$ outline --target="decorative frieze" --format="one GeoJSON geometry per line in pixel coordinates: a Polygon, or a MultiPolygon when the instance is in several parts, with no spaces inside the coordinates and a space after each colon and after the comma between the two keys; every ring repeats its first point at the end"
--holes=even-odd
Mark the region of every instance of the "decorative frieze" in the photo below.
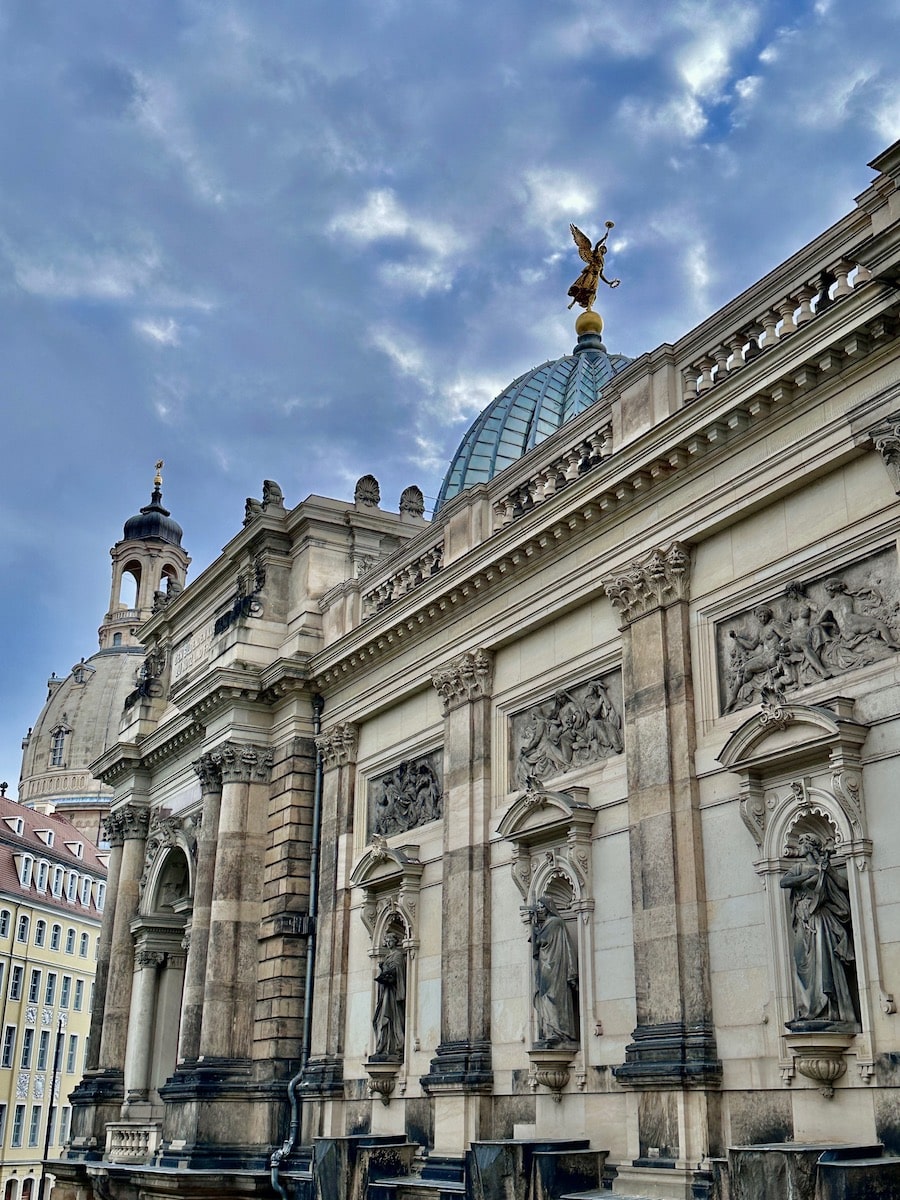
{"type": "Polygon", "coordinates": [[[807,584],[792,580],[782,595],[717,624],[716,633],[721,712],[727,713],[767,700],[773,717],[780,709],[777,697],[886,658],[900,650],[900,587],[895,552],[890,550],[807,584]]]}
{"type": "Polygon", "coordinates": [[[473,651],[468,651],[450,663],[432,673],[432,682],[441,697],[445,714],[465,703],[490,696],[492,691],[494,662],[492,652],[479,648],[473,651]]]}
{"type": "Polygon", "coordinates": [[[252,744],[225,742],[215,748],[211,753],[216,758],[220,765],[223,783],[267,783],[273,760],[272,751],[268,748],[252,744]]]}
{"type": "Polygon", "coordinates": [[[676,540],[667,547],[657,547],[647,556],[636,561],[625,573],[610,578],[604,582],[605,592],[626,625],[658,607],[689,598],[690,556],[688,548],[676,540]]]}
{"type": "Polygon", "coordinates": [[[530,781],[547,779],[623,752],[622,719],[622,674],[617,672],[604,678],[597,677],[579,685],[560,688],[550,697],[510,718],[510,771],[517,785],[526,787],[530,781]]]}
{"type": "Polygon", "coordinates": [[[356,762],[359,730],[356,724],[349,722],[345,722],[334,725],[315,738],[316,749],[322,757],[324,767],[328,769],[356,762]]]}
{"type": "Polygon", "coordinates": [[[383,837],[408,830],[441,818],[443,814],[442,752],[437,752],[401,762],[389,771],[369,780],[367,789],[368,815],[367,825],[369,840],[376,835],[383,837]]]}

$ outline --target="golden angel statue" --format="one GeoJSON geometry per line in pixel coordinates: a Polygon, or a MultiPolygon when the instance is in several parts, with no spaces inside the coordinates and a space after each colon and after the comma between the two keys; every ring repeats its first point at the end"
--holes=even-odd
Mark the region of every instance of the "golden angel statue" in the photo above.
{"type": "Polygon", "coordinates": [[[614,226],[613,221],[605,221],[606,231],[603,236],[593,247],[589,238],[574,224],[570,224],[570,229],[581,258],[587,265],[566,293],[571,296],[570,309],[576,303],[587,310],[592,310],[600,279],[612,289],[620,285],[620,279],[607,280],[603,271],[609,232],[614,226]]]}

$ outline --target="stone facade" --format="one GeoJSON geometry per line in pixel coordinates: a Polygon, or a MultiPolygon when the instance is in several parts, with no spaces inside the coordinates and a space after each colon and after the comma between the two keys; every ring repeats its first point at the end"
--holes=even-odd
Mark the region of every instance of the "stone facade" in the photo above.
{"type": "Polygon", "coordinates": [[[621,367],[592,405],[491,481],[466,488],[426,523],[408,494],[397,515],[382,510],[375,479],[363,479],[351,504],[314,496],[290,510],[271,481],[218,561],[141,630],[158,670],[96,771],[115,792],[110,911],[101,945],[103,1036],[75,1099],[72,1143],[56,1184],[64,1198],[221,1194],[223,1170],[234,1193],[322,1199],[462,1191],[483,1200],[511,1179],[517,1196],[585,1193],[613,1175],[620,1195],[701,1196],[756,1169],[736,1146],[856,1142],[900,1151],[895,1093],[900,945],[892,886],[900,867],[893,813],[900,726],[896,431],[900,424],[900,145],[875,160],[877,178],[849,215],[687,336],[621,367]]]}

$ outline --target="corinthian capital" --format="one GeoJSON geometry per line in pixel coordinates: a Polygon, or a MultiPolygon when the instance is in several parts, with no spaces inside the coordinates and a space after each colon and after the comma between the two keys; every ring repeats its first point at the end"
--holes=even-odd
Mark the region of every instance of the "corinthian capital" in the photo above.
{"type": "Polygon", "coordinates": [[[678,600],[687,600],[689,595],[690,557],[688,549],[681,542],[673,542],[666,548],[658,547],[645,557],[635,561],[625,573],[605,580],[603,585],[608,597],[626,624],[653,610],[678,600]]]}
{"type": "Polygon", "coordinates": [[[109,843],[110,847],[121,847],[124,840],[124,822],[120,812],[110,813],[103,818],[103,826],[107,842],[109,843]]]}
{"type": "Polygon", "coordinates": [[[269,773],[273,760],[272,751],[268,748],[252,744],[225,742],[213,749],[209,755],[215,765],[219,767],[223,783],[264,783],[268,781],[269,773]]]}
{"type": "Polygon", "coordinates": [[[441,697],[445,714],[464,703],[491,696],[492,691],[494,655],[489,651],[480,648],[466,653],[431,674],[432,682],[441,697]]]}
{"type": "Polygon", "coordinates": [[[896,493],[900,496],[900,414],[894,414],[867,431],[868,435],[876,449],[882,457],[892,485],[896,493]]]}
{"type": "Polygon", "coordinates": [[[315,740],[317,750],[322,756],[324,767],[328,769],[356,762],[359,726],[351,722],[337,723],[320,734],[315,740]]]}
{"type": "Polygon", "coordinates": [[[149,808],[128,804],[116,811],[115,816],[120,818],[123,840],[129,840],[144,839],[147,834],[150,816],[149,808]]]}
{"type": "Polygon", "coordinates": [[[213,753],[205,753],[197,760],[192,763],[192,767],[199,778],[201,786],[201,794],[205,794],[210,792],[221,791],[222,785],[222,771],[220,758],[213,753]]]}

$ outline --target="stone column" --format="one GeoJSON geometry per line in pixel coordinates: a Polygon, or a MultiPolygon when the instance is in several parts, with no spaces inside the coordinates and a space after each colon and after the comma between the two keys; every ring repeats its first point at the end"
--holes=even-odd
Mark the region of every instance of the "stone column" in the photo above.
{"type": "Polygon", "coordinates": [[[214,751],[203,756],[192,765],[200,780],[202,801],[201,820],[197,840],[197,860],[192,914],[190,927],[186,934],[187,958],[181,1013],[178,1062],[196,1059],[199,1053],[209,937],[210,919],[222,790],[221,752],[214,751]]]}
{"type": "Polygon", "coordinates": [[[146,949],[139,949],[135,951],[132,983],[132,995],[129,1026],[130,1032],[124,1066],[124,1084],[126,1095],[126,1107],[140,1101],[146,1101],[149,1084],[150,1053],[153,1041],[158,972],[165,962],[165,956],[162,952],[146,949]]]}
{"type": "Polygon", "coordinates": [[[718,1152],[714,1099],[707,1090],[718,1088],[722,1077],[712,1024],[703,854],[697,781],[694,773],[695,729],[688,601],[690,558],[685,546],[675,543],[634,563],[626,574],[604,581],[607,594],[623,620],[623,672],[636,994],[638,1024],[624,1064],[614,1072],[621,1085],[640,1090],[636,1105],[639,1130],[639,1160],[668,1160],[680,1167],[696,1167],[705,1154],[718,1152]]]}
{"type": "Polygon", "coordinates": [[[110,854],[107,875],[104,909],[99,940],[94,989],[94,1002],[91,1017],[88,1052],[85,1068],[86,1072],[96,1070],[99,1064],[101,1039],[110,962],[113,928],[122,858],[122,849],[124,840],[123,822],[118,812],[104,817],[104,829],[110,848],[110,854]]]}
{"type": "Polygon", "coordinates": [[[145,844],[149,820],[149,807],[128,803],[111,814],[120,822],[123,841],[121,862],[111,938],[109,968],[102,1022],[102,1031],[98,1066],[102,1070],[121,1070],[127,1045],[134,949],[131,924],[138,913],[140,897],[140,882],[144,868],[145,844]]]}
{"type": "Polygon", "coordinates": [[[262,893],[265,823],[271,752],[260,746],[227,742],[217,749],[221,752],[222,787],[217,846],[210,910],[205,990],[198,1057],[202,1060],[249,1060],[252,1052],[252,1035],[257,975],[257,943],[262,893]]]}
{"type": "Polygon", "coordinates": [[[316,740],[317,752],[322,756],[323,782],[319,872],[319,908],[317,922],[313,986],[314,992],[311,1039],[312,1052],[305,1068],[300,1090],[304,1095],[320,1097],[324,1102],[308,1115],[318,1119],[318,1128],[303,1129],[304,1142],[314,1137],[343,1134],[340,1099],[343,1095],[343,1056],[346,1013],[346,980],[349,933],[349,889],[339,873],[341,845],[352,828],[358,729],[353,723],[340,723],[326,730],[316,740]]]}
{"type": "Polygon", "coordinates": [[[444,706],[444,805],[442,906],[445,917],[442,926],[441,1040],[422,1085],[435,1099],[436,1154],[460,1157],[472,1142],[486,1135],[482,1119],[486,1096],[492,1091],[490,1008],[490,849],[488,840],[491,802],[491,703],[494,657],[487,651],[480,649],[468,652],[431,675],[444,706]]]}

